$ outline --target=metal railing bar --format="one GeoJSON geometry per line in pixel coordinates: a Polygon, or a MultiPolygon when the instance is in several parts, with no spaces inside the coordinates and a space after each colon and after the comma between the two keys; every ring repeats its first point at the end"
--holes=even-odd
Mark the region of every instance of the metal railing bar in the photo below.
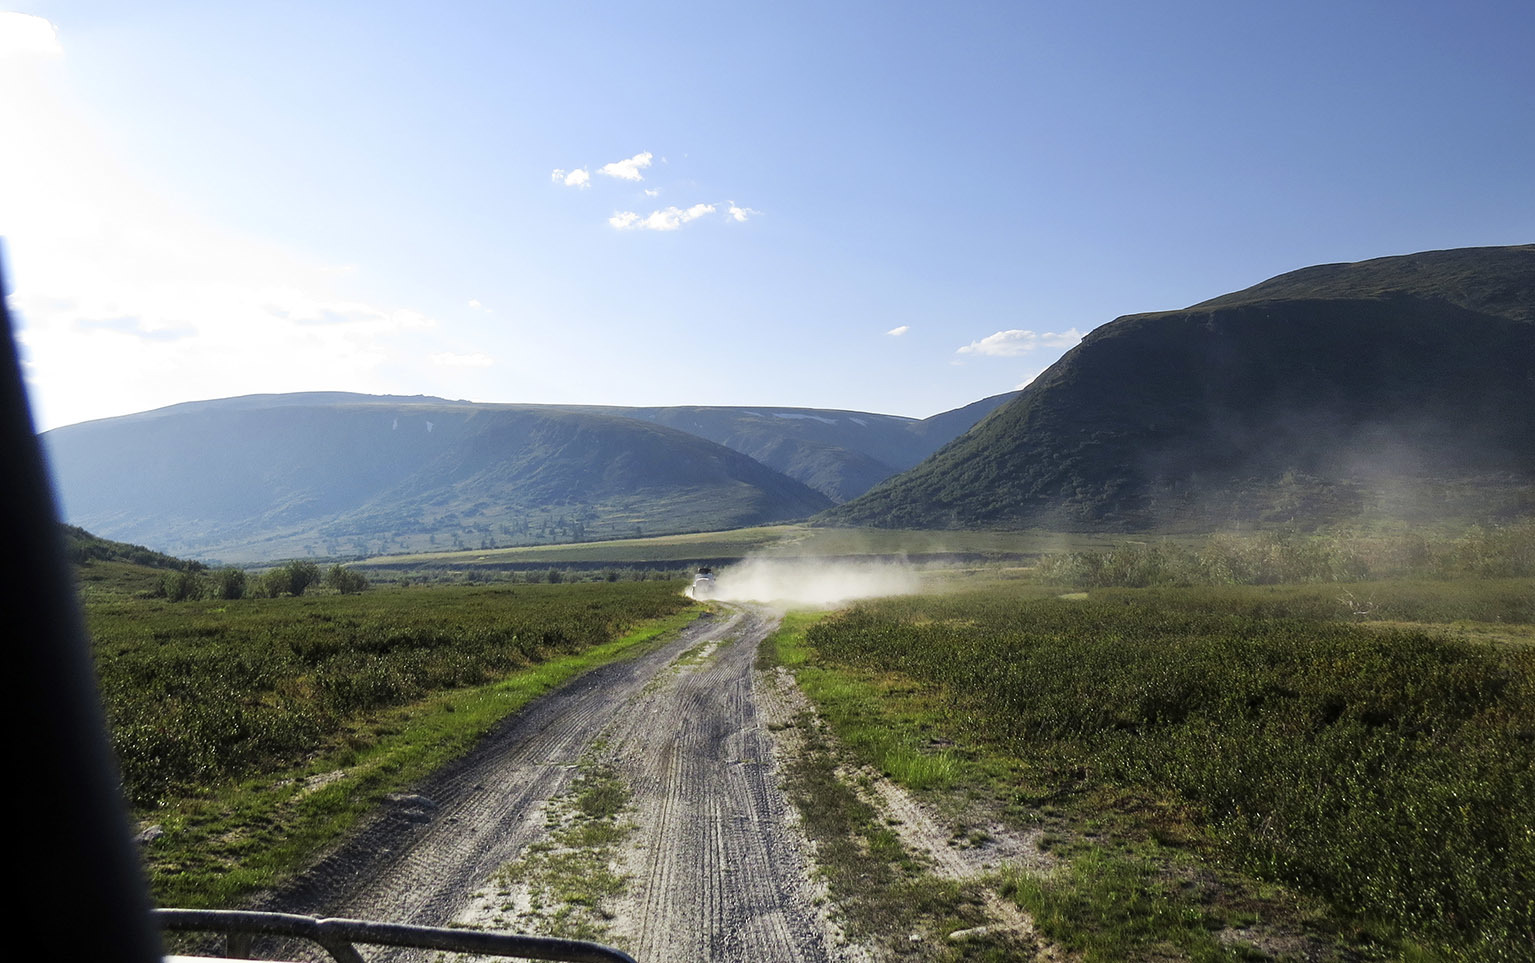
{"type": "Polygon", "coordinates": [[[249,940],[237,940],[238,935],[278,936],[308,940],[325,948],[340,963],[363,963],[354,944],[390,946],[575,963],[636,963],[633,958],[620,950],[593,942],[514,934],[336,918],[318,918],[293,914],[230,910],[154,909],[154,921],[164,930],[224,933],[231,957],[238,951],[249,952],[249,940]]]}

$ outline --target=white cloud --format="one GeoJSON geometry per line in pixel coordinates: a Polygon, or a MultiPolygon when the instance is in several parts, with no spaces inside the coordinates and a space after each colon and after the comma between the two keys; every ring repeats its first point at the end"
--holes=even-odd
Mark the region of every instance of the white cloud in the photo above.
{"type": "Polygon", "coordinates": [[[649,197],[656,197],[660,195],[661,191],[658,189],[644,188],[644,194],[649,197]]]}
{"type": "Polygon", "coordinates": [[[478,368],[491,367],[494,363],[494,359],[483,353],[458,354],[447,352],[439,352],[431,355],[429,360],[436,365],[444,367],[457,367],[478,368]]]}
{"type": "Polygon", "coordinates": [[[760,214],[761,212],[748,208],[737,206],[734,202],[730,202],[728,213],[731,218],[738,222],[745,222],[749,216],[760,214]]]}
{"type": "Polygon", "coordinates": [[[643,180],[641,170],[650,167],[653,155],[649,152],[642,152],[628,159],[614,162],[605,165],[599,169],[599,173],[612,177],[624,180],[637,182],[643,180]]]}
{"type": "Polygon", "coordinates": [[[56,56],[64,53],[57,39],[57,27],[45,18],[17,12],[0,12],[0,57],[31,55],[56,56]]]}
{"type": "Polygon", "coordinates": [[[655,211],[644,217],[635,212],[617,212],[609,218],[609,222],[615,229],[624,230],[634,229],[641,230],[669,231],[678,229],[684,224],[716,211],[716,206],[712,204],[700,203],[683,210],[675,206],[655,211]]]}
{"type": "Polygon", "coordinates": [[[1041,334],[1027,329],[1012,329],[998,332],[958,349],[958,353],[1002,357],[1014,357],[1029,353],[1040,347],[1069,347],[1081,340],[1083,334],[1074,327],[1064,332],[1048,332],[1041,334]]]}
{"type": "Polygon", "coordinates": [[[559,183],[569,187],[585,188],[589,186],[590,174],[586,169],[576,169],[569,171],[562,169],[554,169],[551,174],[551,178],[555,183],[559,183]]]}
{"type": "Polygon", "coordinates": [[[481,302],[477,299],[471,299],[467,302],[467,306],[472,309],[478,309],[482,308],[481,302]]]}
{"type": "Polygon", "coordinates": [[[886,336],[899,337],[910,331],[910,325],[900,325],[885,332],[886,336]]]}

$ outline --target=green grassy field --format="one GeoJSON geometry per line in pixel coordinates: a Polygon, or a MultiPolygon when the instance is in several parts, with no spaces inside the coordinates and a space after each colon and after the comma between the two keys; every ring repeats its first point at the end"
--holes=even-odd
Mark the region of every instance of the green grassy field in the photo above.
{"type": "Polygon", "coordinates": [[[1089,959],[1268,959],[1259,942],[1215,937],[1261,924],[1296,930],[1337,958],[1528,960],[1535,903],[1535,579],[1359,583],[1346,595],[1329,584],[1066,591],[1015,580],[930,596],[867,603],[826,618],[780,642],[779,651],[848,746],[912,789],[991,795],[1003,800],[1020,826],[1043,825],[1067,867],[1049,878],[1024,876],[998,884],[1031,912],[1045,934],[1089,959]],[[1349,600],[1372,599],[1367,614],[1349,600]]]}
{"type": "Polygon", "coordinates": [[[134,814],[155,838],[143,848],[155,898],[168,905],[225,906],[303,864],[389,792],[407,785],[465,751],[497,721],[584,670],[639,650],[696,613],[677,583],[646,582],[386,589],[357,594],[172,603],[123,595],[137,584],[129,569],[83,570],[87,619],[112,738],[134,814]]]}
{"type": "MultiPolygon", "coordinates": [[[[888,934],[913,919],[937,933],[980,923],[987,888],[1025,906],[1045,936],[1085,960],[1522,960],[1535,921],[1535,579],[1528,577],[1535,531],[1526,524],[1429,542],[1408,534],[1313,537],[1278,533],[1132,542],[1031,533],[907,533],[788,527],[461,555],[519,557],[540,566],[599,562],[657,566],[701,556],[967,554],[976,563],[934,571],[928,595],[871,602],[829,615],[792,617],[766,657],[791,668],[838,738],[813,735],[789,774],[832,886],[854,929],[888,934]],[[1009,872],[961,885],[932,880],[837,775],[848,752],[945,807],[981,799],[1021,830],[1034,828],[1063,867],[1047,877],[1009,872]]],[[[166,571],[100,558],[77,569],[109,717],[136,818],[153,838],[143,848],[156,898],[164,904],[226,906],[301,866],[381,799],[460,754],[501,718],[589,667],[642,650],[695,612],[672,581],[388,587],[357,594],[175,602],[152,597],[166,571]]],[[[1017,948],[980,940],[945,952],[955,959],[1007,958],[1017,948]]]]}

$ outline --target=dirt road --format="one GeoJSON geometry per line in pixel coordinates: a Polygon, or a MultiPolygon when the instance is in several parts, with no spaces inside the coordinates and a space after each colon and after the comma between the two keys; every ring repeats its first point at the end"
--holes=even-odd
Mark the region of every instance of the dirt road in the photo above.
{"type": "Polygon", "coordinates": [[[832,958],[834,935],[816,907],[804,844],[794,830],[753,692],[753,666],[758,645],[777,621],[760,610],[738,609],[696,623],[665,647],[637,659],[604,667],[533,704],[485,740],[473,753],[396,801],[360,835],[263,908],[311,914],[368,918],[433,925],[506,925],[510,914],[517,929],[552,928],[540,915],[558,922],[568,909],[518,891],[498,871],[550,850],[582,773],[599,766],[627,791],[621,818],[625,834],[608,867],[620,884],[606,906],[585,909],[581,920],[643,961],[732,960],[814,961],[832,958]]]}

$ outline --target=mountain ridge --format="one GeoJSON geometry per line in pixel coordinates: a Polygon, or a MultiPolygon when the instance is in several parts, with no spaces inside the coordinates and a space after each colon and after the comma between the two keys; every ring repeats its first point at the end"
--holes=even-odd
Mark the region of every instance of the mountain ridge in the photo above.
{"type": "Polygon", "coordinates": [[[832,493],[857,492],[898,470],[855,446],[914,464],[936,444],[933,427],[921,419],[817,409],[725,408],[622,409],[596,406],[485,404],[418,396],[377,396],[321,392],[286,395],[251,395],[178,405],[58,428],[44,434],[66,517],[108,537],[140,542],[196,558],[249,562],[294,556],[365,554],[717,529],[801,519],[835,503],[832,493]],[[734,447],[667,424],[706,416],[734,447]]]}
{"type": "Polygon", "coordinates": [[[1181,310],[1128,315],[1096,329],[1013,399],[918,466],[817,517],[824,523],[905,527],[1026,526],[1126,530],[1286,521],[1312,526],[1378,514],[1420,519],[1432,513],[1434,498],[1449,499],[1460,512],[1494,489],[1502,489],[1485,508],[1492,513],[1524,510],[1528,481],[1535,477],[1535,332],[1529,307],[1535,300],[1535,244],[1510,248],[1465,249],[1302,269],[1181,310]],[[1428,500],[1414,509],[1397,490],[1409,481],[1428,500]]]}

